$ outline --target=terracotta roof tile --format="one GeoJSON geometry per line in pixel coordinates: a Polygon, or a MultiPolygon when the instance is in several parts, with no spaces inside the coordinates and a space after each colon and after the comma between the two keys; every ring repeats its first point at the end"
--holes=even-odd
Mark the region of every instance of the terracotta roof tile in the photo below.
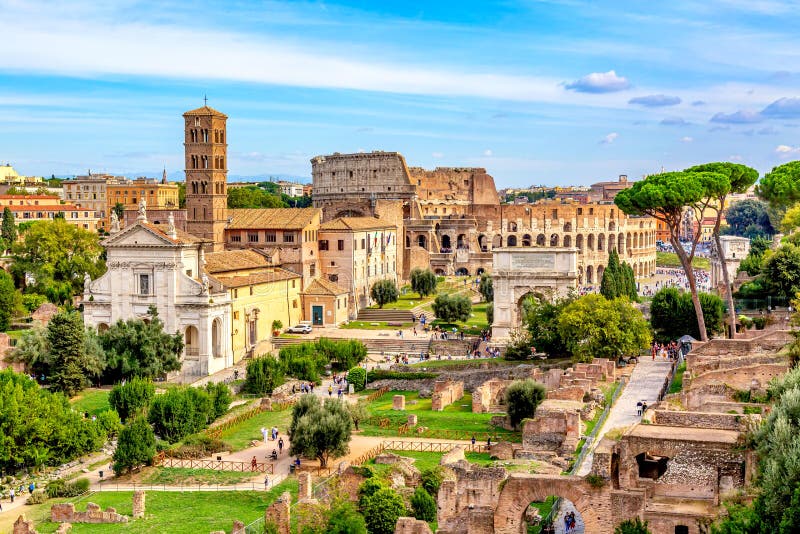
{"type": "Polygon", "coordinates": [[[185,112],[182,116],[203,116],[212,115],[219,116],[227,118],[228,117],[224,114],[206,105],[196,109],[185,112]]]}
{"type": "Polygon", "coordinates": [[[141,223],[137,221],[137,223],[153,231],[159,235],[177,244],[182,244],[201,243],[206,241],[193,235],[179,229],[175,230],[176,237],[172,238],[167,234],[165,226],[148,223],[141,223]]]}
{"type": "Polygon", "coordinates": [[[330,281],[323,278],[317,278],[312,281],[306,289],[302,292],[303,294],[322,295],[332,295],[336,296],[348,293],[348,291],[340,286],[330,281]]]}
{"type": "Polygon", "coordinates": [[[302,278],[299,274],[280,268],[269,268],[271,269],[254,270],[246,274],[229,274],[231,275],[216,274],[210,275],[227,288],[235,288],[253,285],[283,281],[302,278]]]}
{"type": "Polygon", "coordinates": [[[384,220],[373,217],[342,217],[325,222],[320,225],[320,231],[331,230],[345,230],[350,231],[387,229],[386,228],[396,229],[396,225],[384,220]]]}
{"type": "Polygon", "coordinates": [[[321,210],[317,208],[275,208],[273,209],[232,209],[228,211],[231,221],[227,228],[232,229],[276,229],[299,230],[308,226],[314,219],[319,217],[321,210]]]}
{"type": "Polygon", "coordinates": [[[210,253],[205,255],[206,261],[206,265],[205,270],[210,274],[224,273],[230,271],[237,271],[268,267],[270,264],[267,258],[263,255],[251,249],[243,249],[210,253]]]}

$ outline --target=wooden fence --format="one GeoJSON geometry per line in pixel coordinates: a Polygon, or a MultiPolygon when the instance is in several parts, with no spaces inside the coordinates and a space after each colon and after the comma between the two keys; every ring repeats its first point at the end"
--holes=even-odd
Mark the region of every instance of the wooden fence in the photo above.
{"type": "Polygon", "coordinates": [[[486,445],[481,443],[455,443],[437,442],[415,441],[392,440],[390,441],[383,441],[382,446],[383,450],[402,451],[435,452],[448,452],[457,447],[463,447],[466,452],[486,452],[486,445]]]}
{"type": "Polygon", "coordinates": [[[365,398],[366,402],[371,402],[377,399],[390,391],[390,387],[384,387],[377,390],[370,394],[365,398]]]}
{"type": "Polygon", "coordinates": [[[203,469],[219,471],[246,472],[274,474],[274,465],[270,463],[257,462],[254,466],[251,462],[245,462],[221,460],[189,459],[182,459],[167,457],[162,454],[155,457],[153,462],[154,466],[196,469],[203,469]]]}
{"type": "MultiPolygon", "coordinates": [[[[219,424],[211,428],[205,429],[205,434],[214,439],[219,439],[223,432],[245,421],[246,421],[267,410],[261,404],[219,424]]],[[[289,401],[277,402],[272,403],[270,412],[281,411],[294,405],[296,401],[291,398],[289,401]]]]}

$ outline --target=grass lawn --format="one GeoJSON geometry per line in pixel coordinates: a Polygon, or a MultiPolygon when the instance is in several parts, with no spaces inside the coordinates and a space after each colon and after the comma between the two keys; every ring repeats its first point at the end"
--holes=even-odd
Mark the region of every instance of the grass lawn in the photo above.
{"type": "Polygon", "coordinates": [[[398,330],[398,328],[410,328],[413,324],[412,322],[402,323],[401,327],[395,326],[390,326],[387,322],[365,321],[351,321],[338,327],[341,329],[352,329],[375,330],[398,330]]]}
{"type": "Polygon", "coordinates": [[[70,401],[74,409],[80,412],[87,412],[91,415],[96,415],[111,408],[108,401],[110,390],[106,389],[99,389],[91,388],[83,391],[77,396],[72,398],[70,401]]]}
{"type": "Polygon", "coordinates": [[[242,450],[248,447],[251,440],[263,440],[260,430],[262,427],[270,428],[274,425],[278,427],[281,432],[286,433],[291,419],[291,409],[287,409],[279,412],[265,411],[221,433],[220,439],[229,445],[232,451],[242,450]]]}
{"type": "Polygon", "coordinates": [[[675,393],[679,393],[682,389],[682,384],[683,376],[686,370],[686,363],[684,360],[677,368],[675,372],[674,378],[672,382],[668,393],[672,394],[675,393]]]}
{"type": "MultiPolygon", "coordinates": [[[[676,253],[664,252],[657,252],[657,266],[661,267],[676,268],[681,268],[682,266],[676,253]]],[[[695,269],[699,269],[710,270],[710,259],[696,256],[693,260],[692,264],[695,269]]]]}
{"type": "MultiPolygon", "coordinates": [[[[405,286],[407,290],[406,294],[401,294],[396,302],[392,303],[388,303],[383,306],[383,309],[398,310],[410,310],[418,306],[423,305],[429,307],[430,303],[434,300],[437,294],[447,294],[462,290],[466,287],[470,287],[469,285],[474,278],[470,277],[448,277],[443,281],[438,283],[435,294],[422,297],[417,293],[410,290],[410,286],[405,286]],[[464,286],[463,279],[468,279],[468,285],[464,286]]],[[[372,305],[370,309],[377,309],[378,305],[372,305]]]]}
{"type": "MultiPolygon", "coordinates": [[[[387,451],[400,456],[415,459],[413,465],[421,471],[438,466],[444,453],[434,452],[406,451],[387,451]]],[[[494,461],[490,459],[489,454],[485,453],[465,452],[465,459],[473,463],[484,467],[492,465],[494,461]]],[[[379,477],[390,470],[392,466],[383,464],[376,464],[374,458],[365,464],[379,477]]]]}
{"type": "MultiPolygon", "coordinates": [[[[218,530],[230,531],[234,518],[247,524],[263,516],[264,509],[286,491],[290,491],[295,499],[297,495],[297,479],[288,479],[268,492],[239,491],[235,492],[160,492],[148,491],[146,498],[146,518],[123,524],[73,524],[72,534],[116,533],[120,532],[143,533],[197,534],[218,530]]],[[[132,492],[99,492],[79,502],[77,508],[84,511],[87,502],[94,502],[104,509],[109,506],[114,507],[119,513],[130,516],[132,512],[132,492]]],[[[43,534],[55,532],[59,524],[45,521],[36,525],[38,531],[43,534]]],[[[41,505],[47,511],[56,500],[41,505]]]]}
{"type": "Polygon", "coordinates": [[[479,335],[481,331],[488,328],[488,323],[486,313],[486,309],[489,303],[481,302],[473,305],[470,318],[464,322],[448,323],[437,320],[433,321],[433,326],[439,326],[448,331],[455,327],[469,335],[479,335]]]}
{"type": "MultiPolygon", "coordinates": [[[[425,437],[449,437],[444,434],[436,435],[435,431],[456,431],[464,434],[459,439],[468,439],[474,433],[479,441],[485,441],[487,432],[494,438],[515,441],[520,441],[520,433],[492,427],[489,422],[493,414],[473,414],[471,394],[465,394],[463,398],[448,406],[441,412],[431,411],[431,398],[420,398],[417,391],[390,391],[368,405],[368,410],[372,416],[391,419],[391,424],[386,429],[370,422],[362,422],[360,426],[364,435],[377,436],[398,436],[398,427],[406,422],[408,414],[416,414],[418,418],[418,426],[426,427],[435,432],[421,435],[421,439],[425,437]],[[406,396],[406,411],[392,411],[392,396],[402,394],[406,396]],[[410,403],[416,400],[416,404],[410,403]]],[[[407,435],[420,436],[415,432],[407,435]]]]}
{"type": "Polygon", "coordinates": [[[205,469],[175,468],[162,467],[158,468],[154,468],[141,478],[141,483],[155,485],[232,485],[247,482],[254,478],[254,473],[250,472],[242,472],[220,471],[205,469]]]}
{"type": "MultiPolygon", "coordinates": [[[[540,516],[543,518],[547,517],[556,501],[556,497],[550,495],[545,502],[533,502],[529,505],[536,507],[539,511],[540,516]]],[[[529,534],[540,534],[541,530],[541,525],[529,525],[527,532],[529,534]]]]}

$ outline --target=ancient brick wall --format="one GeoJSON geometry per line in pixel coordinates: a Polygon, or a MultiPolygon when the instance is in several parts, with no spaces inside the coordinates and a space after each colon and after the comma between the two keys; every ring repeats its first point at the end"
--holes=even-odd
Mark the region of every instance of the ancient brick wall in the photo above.
{"type": "Polygon", "coordinates": [[[73,503],[56,504],[52,506],[50,515],[51,521],[61,523],[65,522],[70,523],[124,523],[128,522],[128,517],[118,514],[114,508],[110,507],[104,511],[96,504],[89,502],[87,506],[86,512],[77,512],[73,503]]]}
{"type": "Polygon", "coordinates": [[[770,380],[785,373],[788,369],[788,359],[785,363],[758,365],[746,367],[730,369],[724,369],[707,372],[699,376],[684,379],[684,386],[687,390],[712,384],[725,384],[737,390],[750,390],[756,379],[758,387],[766,387],[770,380]]]}
{"type": "Polygon", "coordinates": [[[400,517],[397,521],[395,528],[394,534],[433,534],[427,522],[410,517],[400,517]]]}
{"type": "Polygon", "coordinates": [[[277,534],[291,534],[290,507],[291,509],[291,496],[290,492],[286,491],[274,502],[265,510],[265,524],[274,524],[277,528],[277,534]]]}
{"type": "Polygon", "coordinates": [[[526,420],[523,426],[522,437],[523,449],[533,451],[555,451],[561,454],[572,454],[580,437],[581,430],[580,419],[580,410],[582,403],[567,401],[560,401],[546,400],[538,407],[534,418],[526,420]]]}
{"type": "Polygon", "coordinates": [[[472,409],[473,413],[505,412],[505,408],[501,405],[504,399],[505,389],[514,381],[495,378],[486,381],[480,386],[473,390],[472,397],[472,409]]]}
{"type": "Polygon", "coordinates": [[[664,426],[692,427],[740,431],[745,432],[749,427],[751,420],[755,421],[761,418],[755,414],[754,416],[724,413],[713,413],[655,410],[653,423],[664,426]]]}
{"type": "Polygon", "coordinates": [[[437,380],[434,384],[434,389],[431,397],[432,411],[441,411],[447,406],[460,399],[464,396],[464,384],[460,381],[453,381],[448,378],[443,380],[437,380]]]}

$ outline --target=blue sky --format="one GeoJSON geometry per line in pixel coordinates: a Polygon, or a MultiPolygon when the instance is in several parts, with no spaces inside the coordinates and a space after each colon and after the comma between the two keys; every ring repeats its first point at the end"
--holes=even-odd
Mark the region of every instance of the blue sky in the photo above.
{"type": "Polygon", "coordinates": [[[228,114],[229,170],[233,175],[286,174],[310,177],[310,158],[318,154],[379,150],[400,151],[413,166],[483,166],[494,176],[498,187],[537,184],[586,184],[624,174],[635,177],[664,168],[672,170],[707,161],[736,160],[764,170],[800,156],[800,44],[796,37],[800,13],[800,1],[726,0],[651,2],[556,0],[509,2],[286,2],[206,1],[180,2],[0,0],[3,41],[0,47],[0,162],[10,161],[22,174],[66,175],[94,171],[158,174],[164,165],[171,174],[182,168],[182,112],[199,106],[207,93],[210,105],[228,114]]]}

